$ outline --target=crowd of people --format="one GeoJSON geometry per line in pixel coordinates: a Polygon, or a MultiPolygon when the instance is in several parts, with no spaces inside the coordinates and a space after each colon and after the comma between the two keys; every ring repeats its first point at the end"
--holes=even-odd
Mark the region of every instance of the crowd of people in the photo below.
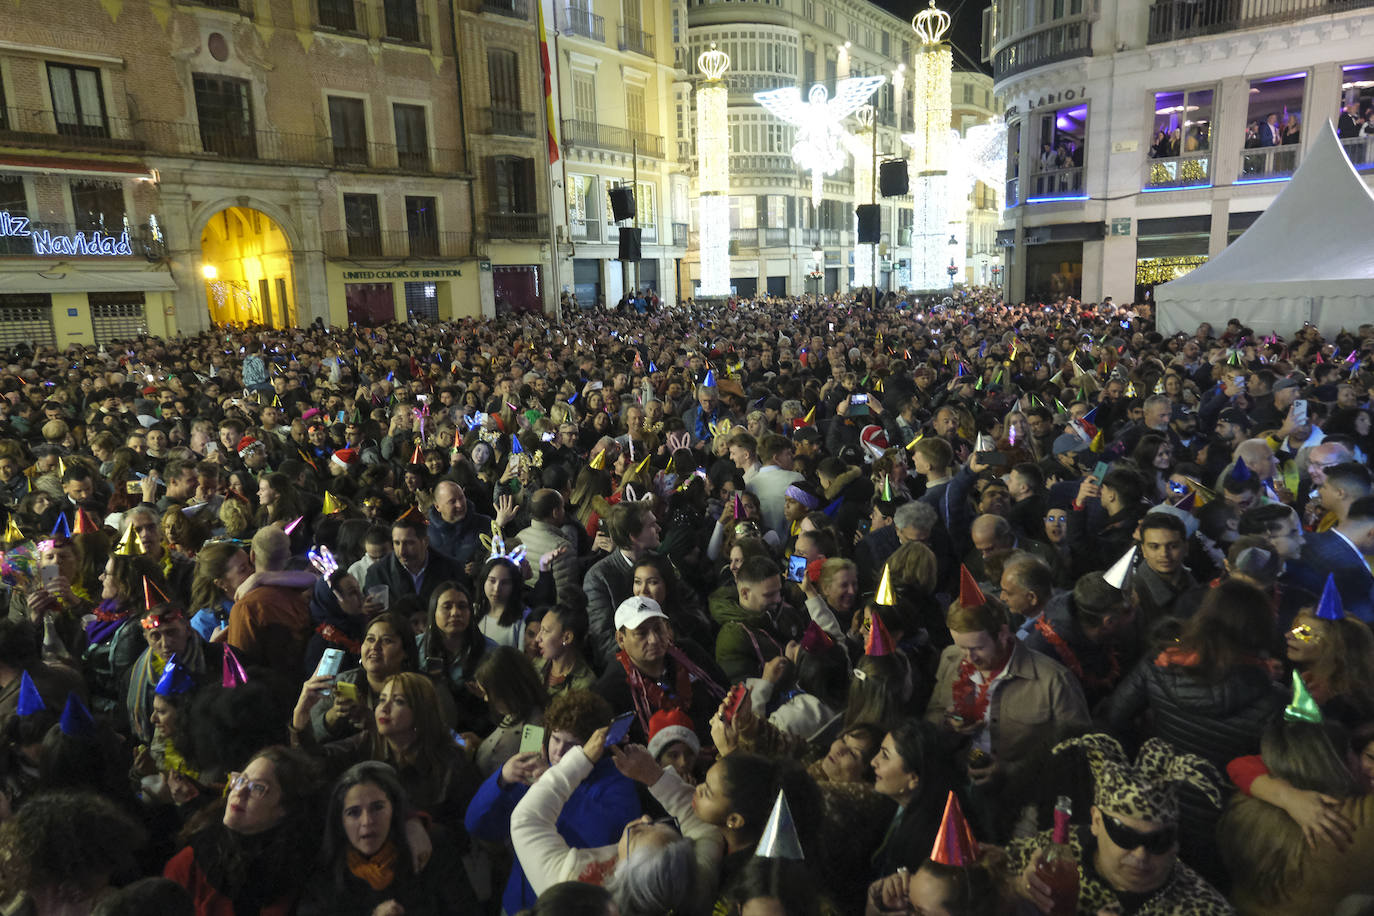
{"type": "Polygon", "coordinates": [[[0,368],[0,486],[9,613],[0,624],[0,911],[9,914],[361,915],[556,914],[815,916],[822,914],[1340,914],[1374,912],[1374,663],[1373,325],[1324,339],[1315,328],[1248,328],[1239,320],[1165,337],[1145,309],[1079,302],[1005,303],[986,290],[937,301],[859,294],[703,304],[373,328],[219,329],[193,337],[11,351],[0,368]]]}

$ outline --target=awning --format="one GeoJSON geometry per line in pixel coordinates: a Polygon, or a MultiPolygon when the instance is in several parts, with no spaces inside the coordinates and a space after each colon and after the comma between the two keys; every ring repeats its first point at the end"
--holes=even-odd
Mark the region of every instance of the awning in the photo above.
{"type": "Polygon", "coordinates": [[[52,294],[92,292],[169,291],[178,289],[169,271],[143,268],[123,270],[97,267],[93,269],[74,266],[68,262],[64,267],[60,264],[46,265],[36,264],[25,270],[0,270],[0,294],[14,293],[19,294],[42,293],[52,294]]]}

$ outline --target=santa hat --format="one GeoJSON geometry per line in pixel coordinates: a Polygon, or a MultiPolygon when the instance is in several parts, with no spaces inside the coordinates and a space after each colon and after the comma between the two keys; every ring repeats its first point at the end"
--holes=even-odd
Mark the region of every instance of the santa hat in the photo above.
{"type": "Polygon", "coordinates": [[[680,709],[663,709],[653,714],[650,719],[649,726],[650,735],[647,749],[655,759],[673,743],[681,741],[687,744],[695,755],[700,751],[700,741],[695,732],[691,719],[680,709]]]}
{"type": "Polygon", "coordinates": [[[335,451],[331,456],[330,460],[342,467],[347,468],[357,460],[357,451],[351,448],[343,448],[335,451]]]}
{"type": "Polygon", "coordinates": [[[265,448],[265,446],[254,437],[246,435],[239,440],[237,447],[237,451],[240,458],[245,458],[250,452],[256,448],[265,448]]]}
{"type": "Polygon", "coordinates": [[[885,432],[881,426],[871,424],[864,427],[860,433],[860,442],[875,459],[882,456],[889,447],[889,443],[885,432]]]}

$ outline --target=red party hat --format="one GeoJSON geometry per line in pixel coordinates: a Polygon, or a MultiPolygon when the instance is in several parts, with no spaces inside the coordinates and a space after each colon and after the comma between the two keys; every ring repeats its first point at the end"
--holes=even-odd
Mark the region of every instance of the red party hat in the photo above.
{"type": "Polygon", "coordinates": [[[961,867],[967,867],[975,864],[980,853],[979,847],[964,816],[958,799],[954,792],[950,790],[940,827],[929,858],[937,864],[961,867]]]}
{"type": "Polygon", "coordinates": [[[143,579],[145,594],[145,608],[150,609],[160,604],[168,603],[168,599],[161,589],[145,575],[143,579]]]}
{"type": "Polygon", "coordinates": [[[977,582],[967,567],[961,564],[959,601],[962,607],[967,608],[979,607],[986,603],[986,598],[977,582]]]}
{"type": "Polygon", "coordinates": [[[873,658],[894,653],[894,642],[880,616],[875,612],[870,615],[871,623],[865,647],[865,655],[873,658]]]}

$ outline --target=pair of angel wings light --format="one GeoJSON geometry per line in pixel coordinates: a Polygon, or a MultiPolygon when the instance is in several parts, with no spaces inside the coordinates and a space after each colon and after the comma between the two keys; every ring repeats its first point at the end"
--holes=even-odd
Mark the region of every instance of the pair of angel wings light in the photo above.
{"type": "Polygon", "coordinates": [[[818,206],[821,198],[823,177],[842,169],[848,155],[845,142],[849,135],[841,125],[844,119],[858,110],[885,81],[884,75],[849,78],[839,81],[833,100],[824,85],[814,84],[804,101],[798,87],[787,87],[755,93],[754,100],[772,114],[797,128],[797,139],[791,150],[792,157],[800,167],[811,173],[813,205],[818,206]]]}

